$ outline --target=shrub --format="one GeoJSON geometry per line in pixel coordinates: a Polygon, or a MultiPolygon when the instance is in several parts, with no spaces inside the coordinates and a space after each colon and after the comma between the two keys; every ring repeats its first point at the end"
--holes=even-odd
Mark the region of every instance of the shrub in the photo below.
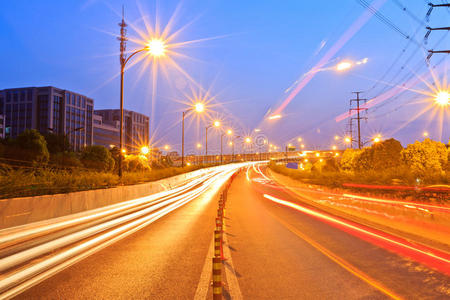
{"type": "Polygon", "coordinates": [[[375,144],[370,147],[364,148],[357,158],[355,168],[360,172],[364,172],[370,170],[375,170],[380,171],[400,166],[401,162],[401,152],[403,148],[399,141],[392,138],[375,144]]]}
{"type": "Polygon", "coordinates": [[[110,152],[106,148],[102,146],[95,145],[93,146],[89,146],[84,149],[81,155],[81,161],[86,168],[90,168],[99,171],[110,171],[114,169],[114,165],[115,163],[110,152]]]}
{"type": "Polygon", "coordinates": [[[149,170],[151,169],[148,160],[145,156],[139,155],[127,155],[124,160],[123,162],[123,166],[124,170],[129,171],[142,171],[149,170]]]}
{"type": "Polygon", "coordinates": [[[59,166],[71,168],[72,167],[81,167],[83,166],[81,162],[77,156],[74,152],[70,152],[64,151],[66,152],[61,152],[53,154],[50,157],[50,162],[59,166]]]}

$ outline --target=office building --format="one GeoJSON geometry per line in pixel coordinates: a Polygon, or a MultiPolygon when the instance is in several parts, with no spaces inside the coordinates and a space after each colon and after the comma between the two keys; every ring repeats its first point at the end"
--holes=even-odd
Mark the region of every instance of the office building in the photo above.
{"type": "Polygon", "coordinates": [[[102,116],[94,113],[93,120],[93,141],[94,145],[99,145],[103,146],[107,148],[119,147],[120,131],[120,125],[119,121],[115,121],[111,122],[104,121],[102,116]]]}
{"type": "Polygon", "coordinates": [[[4,128],[5,128],[4,124],[5,120],[3,115],[1,113],[0,116],[0,139],[4,139],[5,137],[5,133],[4,128]]]}
{"type": "MultiPolygon", "coordinates": [[[[133,153],[138,152],[141,147],[149,144],[149,117],[143,114],[128,110],[124,110],[124,147],[128,153],[133,153]]],[[[95,110],[95,114],[102,116],[102,121],[110,124],[113,122],[120,122],[120,109],[107,109],[105,110],[95,110]]]]}
{"type": "Polygon", "coordinates": [[[50,132],[67,136],[74,150],[81,150],[82,148],[93,144],[93,114],[94,100],[78,93],[50,86],[45,87],[33,87],[17,88],[0,90],[0,114],[3,114],[5,119],[5,137],[15,138],[26,129],[36,129],[43,134],[50,132]]]}

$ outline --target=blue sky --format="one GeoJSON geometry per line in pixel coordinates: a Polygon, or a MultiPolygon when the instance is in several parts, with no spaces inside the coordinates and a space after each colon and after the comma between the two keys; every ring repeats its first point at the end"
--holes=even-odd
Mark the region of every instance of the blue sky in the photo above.
{"type": "MultiPolygon", "coordinates": [[[[118,42],[112,34],[118,34],[121,5],[125,5],[126,20],[144,31],[143,17],[154,21],[157,14],[162,25],[167,23],[177,7],[181,7],[174,26],[175,30],[193,21],[178,37],[177,42],[215,37],[176,51],[192,58],[173,58],[189,76],[216,96],[215,115],[241,135],[250,134],[257,126],[263,130],[259,134],[280,146],[301,136],[309,148],[326,148],[335,143],[333,137],[345,133],[345,121],[337,123],[334,118],[348,110],[352,91],[367,91],[363,96],[370,99],[390,87],[382,82],[371,88],[393,64],[384,81],[400,85],[413,73],[426,74],[428,69],[424,59],[424,48],[450,49],[449,39],[445,32],[433,32],[427,45],[422,45],[426,26],[450,26],[449,10],[435,8],[428,24],[424,18],[429,6],[426,1],[387,0],[379,11],[393,23],[401,32],[411,36],[417,31],[415,39],[422,47],[408,40],[376,17],[372,17],[332,58],[328,66],[333,66],[341,60],[357,61],[368,57],[368,62],[343,72],[328,70],[317,73],[304,89],[299,92],[283,112],[283,119],[271,122],[264,121],[269,109],[274,110],[289,95],[285,91],[317,62],[366,9],[355,0],[325,1],[318,4],[313,1],[211,1],[200,0],[172,1],[104,1],[100,0],[76,1],[36,1],[17,0],[1,2],[0,14],[0,54],[4,58],[0,75],[0,88],[51,85],[79,92],[94,98],[96,108],[116,108],[119,104],[119,77],[118,42]],[[408,44],[399,61],[394,60],[408,44]]],[[[179,149],[181,111],[187,107],[182,102],[192,83],[176,69],[168,67],[168,77],[159,74],[155,99],[152,107],[152,70],[138,64],[125,73],[125,107],[153,116],[153,138],[158,145],[169,144],[179,149]]],[[[368,121],[363,123],[363,135],[366,140],[377,133],[398,139],[405,145],[421,137],[423,131],[427,130],[432,138],[448,141],[450,134],[448,111],[442,121],[428,111],[411,123],[411,118],[427,106],[426,96],[412,92],[406,92],[370,109],[368,113],[368,121]]],[[[189,117],[186,134],[188,152],[194,152],[196,142],[203,142],[205,121],[189,117]]],[[[431,58],[431,66],[438,64],[440,81],[446,73],[447,56],[436,55],[431,58]]],[[[209,148],[218,150],[218,138],[212,136],[209,148]]],[[[429,90],[422,82],[413,87],[420,90],[429,90]]],[[[129,26],[129,36],[138,37],[137,33],[129,26]]],[[[129,42],[128,49],[138,49],[139,45],[129,42]]]]}

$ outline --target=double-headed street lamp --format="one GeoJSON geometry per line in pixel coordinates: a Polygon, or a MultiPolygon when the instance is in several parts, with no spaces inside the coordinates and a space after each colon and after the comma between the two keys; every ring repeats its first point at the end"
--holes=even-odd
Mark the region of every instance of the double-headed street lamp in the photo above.
{"type": "Polygon", "coordinates": [[[217,120],[212,123],[214,124],[205,127],[205,155],[207,161],[208,159],[208,129],[212,127],[220,127],[221,124],[219,120],[218,122],[217,120]]]}
{"type": "Polygon", "coordinates": [[[194,111],[198,113],[202,113],[205,109],[204,104],[199,102],[192,107],[187,110],[182,112],[182,149],[181,166],[183,169],[184,165],[184,122],[186,113],[191,112],[189,111],[194,111]]]}

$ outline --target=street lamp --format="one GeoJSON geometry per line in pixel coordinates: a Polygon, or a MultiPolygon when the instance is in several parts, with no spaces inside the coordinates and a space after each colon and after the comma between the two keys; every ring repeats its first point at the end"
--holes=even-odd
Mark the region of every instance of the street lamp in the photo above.
{"type": "Polygon", "coordinates": [[[437,105],[442,107],[446,107],[446,106],[450,105],[450,93],[447,91],[439,91],[436,95],[434,99],[437,105]]]}
{"type": "MultiPolygon", "coordinates": [[[[123,147],[123,116],[124,114],[123,107],[124,73],[126,65],[131,58],[137,54],[146,51],[152,56],[156,58],[159,57],[164,56],[166,51],[167,46],[164,40],[156,38],[151,39],[148,43],[146,47],[134,51],[127,57],[125,53],[127,40],[126,36],[126,31],[125,27],[127,26],[123,18],[120,24],[121,30],[121,36],[117,38],[120,40],[120,63],[121,67],[120,86],[120,138],[119,146],[122,151],[123,147]]],[[[118,169],[119,177],[122,178],[122,155],[119,155],[119,165],[118,169]]]]}
{"type": "Polygon", "coordinates": [[[221,157],[221,164],[223,164],[223,137],[225,134],[230,135],[232,135],[233,131],[230,129],[229,129],[225,132],[227,133],[222,133],[220,137],[220,141],[221,157]]]}
{"type": "Polygon", "coordinates": [[[197,102],[199,103],[194,104],[193,107],[190,108],[182,112],[182,149],[181,166],[183,169],[184,165],[184,122],[186,113],[191,112],[189,111],[194,111],[198,113],[202,113],[203,112],[205,108],[203,103],[197,102]]]}
{"type": "Polygon", "coordinates": [[[141,154],[146,155],[150,152],[149,147],[145,146],[142,146],[140,150],[141,154]]]}
{"type": "Polygon", "coordinates": [[[220,127],[220,121],[217,120],[212,123],[214,124],[205,127],[205,152],[206,160],[208,160],[208,156],[207,158],[208,152],[208,138],[207,140],[208,134],[208,129],[212,127],[220,127]]]}

